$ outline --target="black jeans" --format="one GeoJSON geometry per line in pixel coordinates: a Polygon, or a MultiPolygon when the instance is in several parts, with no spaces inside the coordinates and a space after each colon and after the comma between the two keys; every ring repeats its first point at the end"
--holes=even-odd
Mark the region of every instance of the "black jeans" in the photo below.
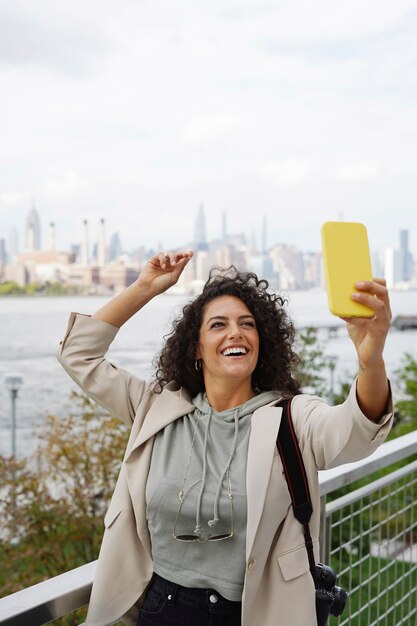
{"type": "Polygon", "coordinates": [[[227,600],[213,589],[187,588],[171,582],[155,574],[146,594],[142,608],[136,626],[241,626],[241,602],[227,600]]]}

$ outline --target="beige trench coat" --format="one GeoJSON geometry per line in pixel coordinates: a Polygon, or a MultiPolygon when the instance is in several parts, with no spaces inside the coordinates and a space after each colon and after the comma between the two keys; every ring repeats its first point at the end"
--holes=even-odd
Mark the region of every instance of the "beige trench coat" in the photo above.
{"type": "MultiPolygon", "coordinates": [[[[161,394],[155,394],[148,384],[106,360],[104,356],[117,332],[116,328],[104,322],[83,315],[71,314],[66,335],[60,346],[58,360],[80,387],[99,404],[131,425],[131,433],[113,496],[104,521],[105,529],[86,621],[86,626],[107,626],[123,616],[124,624],[135,626],[142,597],[152,575],[152,555],[146,516],[145,489],[152,451],[154,435],[172,421],[194,409],[186,390],[168,384],[161,394]]],[[[282,409],[268,404],[255,411],[252,418],[247,464],[247,510],[246,569],[242,602],[242,626],[316,626],[314,589],[301,527],[293,515],[290,498],[276,444],[282,409]]],[[[376,424],[367,419],[358,408],[354,386],[343,405],[329,407],[321,398],[305,395],[296,396],[292,403],[293,419],[308,476],[314,511],[310,525],[317,558],[319,526],[319,489],[317,471],[360,459],[372,453],[389,433],[393,412],[388,413],[376,424]]]]}

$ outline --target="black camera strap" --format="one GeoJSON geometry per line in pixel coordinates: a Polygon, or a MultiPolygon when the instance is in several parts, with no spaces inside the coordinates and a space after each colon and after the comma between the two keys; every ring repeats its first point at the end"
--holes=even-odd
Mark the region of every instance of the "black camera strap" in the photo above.
{"type": "Polygon", "coordinates": [[[291,414],[291,399],[286,399],[281,401],[276,405],[282,407],[282,417],[277,439],[277,445],[283,465],[285,475],[293,506],[294,516],[303,526],[304,537],[309,561],[310,571],[314,581],[315,587],[317,587],[316,565],[315,563],[312,538],[310,532],[309,523],[313,510],[306,471],[294,429],[291,414]]]}

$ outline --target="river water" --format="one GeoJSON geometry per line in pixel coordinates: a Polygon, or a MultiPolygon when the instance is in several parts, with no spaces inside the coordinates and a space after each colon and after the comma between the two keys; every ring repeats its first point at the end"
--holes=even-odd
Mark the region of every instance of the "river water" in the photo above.
{"type": "MultiPolygon", "coordinates": [[[[55,355],[58,344],[65,332],[68,315],[72,311],[91,314],[108,300],[104,297],[9,297],[0,299],[0,454],[9,455],[11,451],[11,404],[9,392],[4,385],[4,375],[11,373],[20,373],[24,380],[17,401],[17,446],[18,456],[29,455],[37,440],[37,430],[41,429],[47,414],[66,415],[71,409],[70,393],[76,386],[57,362],[55,355]]],[[[140,377],[147,378],[152,375],[152,358],[161,345],[163,335],[170,331],[171,322],[179,312],[184,302],[184,297],[165,294],[153,300],[122,327],[109,353],[109,358],[140,377]]],[[[328,312],[325,292],[312,290],[287,294],[289,301],[289,309],[297,327],[312,325],[317,326],[340,324],[341,328],[336,337],[329,337],[324,329],[320,334],[326,353],[337,357],[335,379],[353,377],[356,369],[355,354],[342,322],[328,312]]],[[[412,352],[417,358],[417,331],[400,332],[392,329],[388,337],[385,356],[389,375],[395,381],[395,372],[405,352],[412,352]]],[[[417,314],[417,292],[392,292],[391,297],[393,314],[417,314]]]]}

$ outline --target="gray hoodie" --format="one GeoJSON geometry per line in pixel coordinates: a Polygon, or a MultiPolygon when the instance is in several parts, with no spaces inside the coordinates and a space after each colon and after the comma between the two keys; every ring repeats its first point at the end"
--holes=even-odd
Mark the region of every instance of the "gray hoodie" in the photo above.
{"type": "Polygon", "coordinates": [[[230,600],[241,601],[245,570],[246,512],[246,464],[252,413],[258,408],[279,398],[276,392],[263,392],[238,407],[217,413],[208,403],[205,394],[201,393],[194,398],[195,411],[178,419],[156,435],[146,490],[148,524],[151,538],[154,566],[154,571],[168,580],[187,587],[212,588],[230,600]],[[174,538],[173,534],[187,540],[181,541],[174,538]],[[228,537],[222,540],[212,540],[216,537],[228,537]]]}

